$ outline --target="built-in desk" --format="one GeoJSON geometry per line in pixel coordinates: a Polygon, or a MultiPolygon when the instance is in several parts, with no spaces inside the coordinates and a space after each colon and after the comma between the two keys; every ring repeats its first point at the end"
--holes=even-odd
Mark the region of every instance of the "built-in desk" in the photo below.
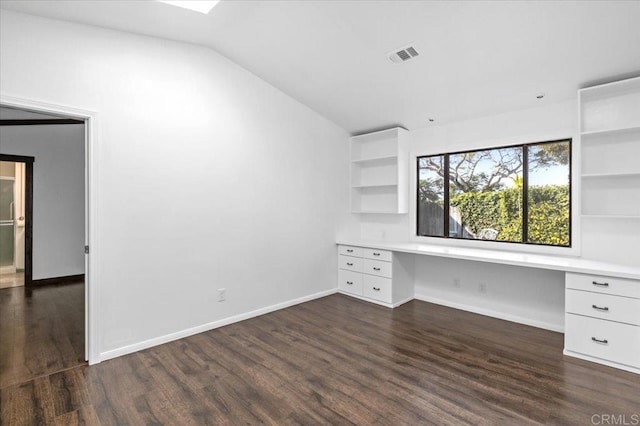
{"type": "Polygon", "coordinates": [[[565,354],[640,374],[640,267],[613,264],[571,257],[508,252],[492,250],[412,243],[338,240],[339,265],[338,288],[341,292],[393,308],[412,299],[410,268],[406,268],[398,253],[440,257],[559,271],[565,272],[565,354]]]}
{"type": "Polygon", "coordinates": [[[640,267],[633,267],[589,260],[573,257],[544,255],[509,252],[492,250],[444,246],[431,244],[361,241],[339,240],[336,244],[349,246],[366,247],[395,252],[459,259],[510,265],[588,274],[603,275],[621,278],[640,280],[640,267]]]}

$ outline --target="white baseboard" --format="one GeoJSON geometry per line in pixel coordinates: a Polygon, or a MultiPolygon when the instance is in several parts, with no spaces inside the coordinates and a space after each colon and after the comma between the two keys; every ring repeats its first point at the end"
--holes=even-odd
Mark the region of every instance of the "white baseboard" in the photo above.
{"type": "Polygon", "coordinates": [[[336,291],[341,294],[371,303],[383,306],[389,308],[395,308],[410,301],[415,298],[412,296],[392,304],[390,303],[379,301],[365,297],[346,292],[340,290],[336,291]]]}
{"type": "Polygon", "coordinates": [[[410,297],[409,297],[393,304],[392,307],[394,308],[402,305],[406,303],[412,301],[410,300],[414,300],[414,297],[412,296],[410,297]]]}
{"type": "Polygon", "coordinates": [[[585,360],[588,361],[605,365],[611,367],[623,370],[637,374],[640,374],[640,368],[637,368],[630,366],[613,362],[599,358],[573,352],[565,349],[563,352],[564,355],[585,360]]]}
{"type": "Polygon", "coordinates": [[[101,353],[99,362],[136,352],[152,347],[197,334],[245,320],[289,307],[333,294],[337,292],[337,287],[310,295],[280,303],[223,319],[184,330],[165,335],[101,353]]]}
{"type": "Polygon", "coordinates": [[[394,306],[392,304],[380,301],[375,300],[361,296],[339,290],[337,292],[341,294],[371,303],[375,304],[389,308],[393,308],[394,306]]]}
{"type": "Polygon", "coordinates": [[[560,325],[518,316],[496,311],[490,309],[480,308],[472,305],[462,304],[429,296],[419,294],[415,294],[415,299],[440,305],[462,310],[478,314],[500,319],[548,330],[557,332],[564,333],[564,327],[560,325]]]}

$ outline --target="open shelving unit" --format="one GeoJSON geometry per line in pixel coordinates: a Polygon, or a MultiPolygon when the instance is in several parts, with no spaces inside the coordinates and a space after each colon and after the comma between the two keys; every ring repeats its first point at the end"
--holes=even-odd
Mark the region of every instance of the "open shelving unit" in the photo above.
{"type": "Polygon", "coordinates": [[[398,127],[389,129],[355,136],[351,137],[350,142],[351,179],[350,183],[351,193],[351,213],[400,214],[408,213],[408,167],[407,130],[398,127]]]}
{"type": "Polygon", "coordinates": [[[637,246],[640,233],[640,77],[583,89],[579,91],[581,162],[581,203],[582,257],[628,264],[640,264],[640,251],[637,246]]]}

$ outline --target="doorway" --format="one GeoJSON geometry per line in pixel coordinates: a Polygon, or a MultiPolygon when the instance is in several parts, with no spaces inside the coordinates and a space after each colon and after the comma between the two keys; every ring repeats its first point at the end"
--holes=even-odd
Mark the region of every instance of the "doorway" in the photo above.
{"type": "Polygon", "coordinates": [[[98,174],[94,172],[99,169],[99,157],[96,150],[100,145],[98,127],[98,113],[94,110],[78,107],[7,95],[0,91],[0,109],[4,107],[17,109],[38,114],[47,114],[59,119],[75,120],[84,123],[84,156],[85,168],[84,172],[85,192],[84,220],[85,226],[85,263],[84,308],[85,351],[84,358],[91,365],[101,362],[101,355],[99,347],[99,321],[97,313],[99,306],[99,292],[100,278],[98,272],[98,268],[101,251],[96,236],[99,230],[98,219],[98,198],[92,195],[97,194],[99,183],[98,174]]]}
{"type": "Polygon", "coordinates": [[[86,363],[88,352],[86,318],[87,312],[85,275],[87,266],[85,247],[87,242],[86,227],[86,134],[84,121],[59,115],[0,105],[0,218],[2,227],[0,235],[0,279],[4,283],[0,289],[0,333],[3,337],[3,349],[0,353],[0,388],[28,382],[41,375],[51,374],[86,363]]]}

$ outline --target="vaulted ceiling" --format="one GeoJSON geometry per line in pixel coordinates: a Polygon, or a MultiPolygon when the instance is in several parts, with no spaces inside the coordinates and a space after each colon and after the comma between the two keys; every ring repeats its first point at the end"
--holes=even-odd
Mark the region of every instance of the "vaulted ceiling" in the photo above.
{"type": "Polygon", "coordinates": [[[154,1],[85,1],[2,1],[0,5],[6,9],[209,46],[351,132],[357,132],[398,125],[411,129],[572,99],[579,87],[617,78],[640,75],[640,1],[380,1],[244,1],[224,0],[207,16],[154,1]],[[387,53],[412,42],[420,55],[398,65],[388,60],[387,53]],[[535,97],[540,93],[546,94],[542,100],[535,97]]]}

